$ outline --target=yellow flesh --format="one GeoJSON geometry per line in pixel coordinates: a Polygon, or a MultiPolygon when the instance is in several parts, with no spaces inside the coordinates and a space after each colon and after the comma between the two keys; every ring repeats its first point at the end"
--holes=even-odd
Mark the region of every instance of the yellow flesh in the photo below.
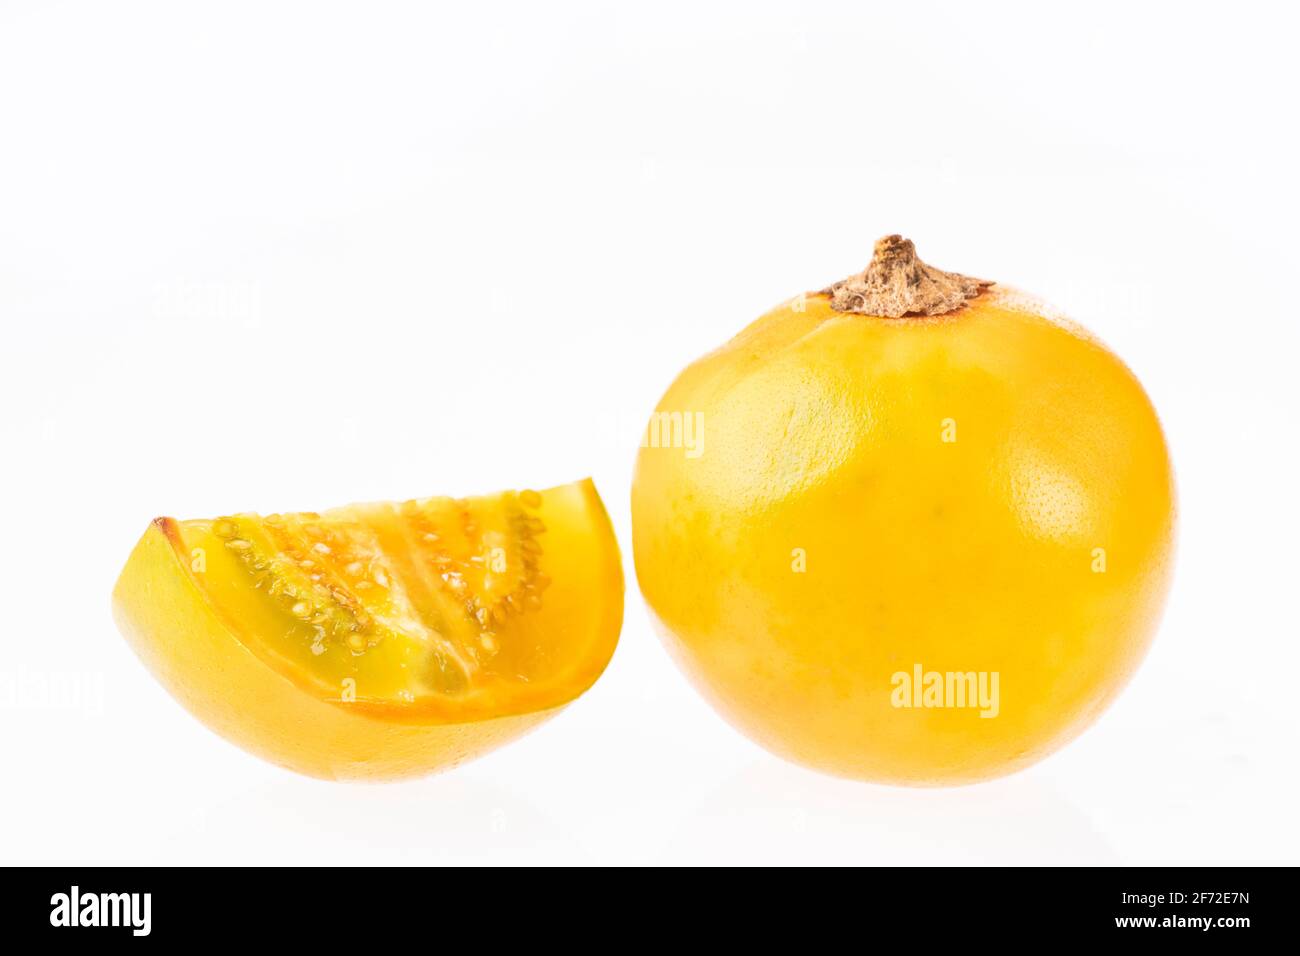
{"type": "Polygon", "coordinates": [[[596,641],[585,595],[601,594],[603,567],[590,561],[589,505],[581,485],[541,493],[525,492],[467,499],[431,498],[405,502],[355,505],[324,512],[260,516],[248,514],[178,523],[183,553],[203,556],[196,577],[219,613],[234,621],[250,650],[321,698],[421,715],[492,716],[548,704],[548,689],[570,681],[586,662],[584,651],[596,641]]]}

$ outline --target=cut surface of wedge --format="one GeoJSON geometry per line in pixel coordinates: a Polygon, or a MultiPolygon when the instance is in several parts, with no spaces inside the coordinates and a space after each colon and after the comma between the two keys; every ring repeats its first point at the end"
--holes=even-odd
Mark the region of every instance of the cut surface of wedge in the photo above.
{"type": "Polygon", "coordinates": [[[321,777],[380,779],[424,774],[465,760],[526,731],[586,690],[602,672],[616,645],[622,617],[623,583],[618,548],[602,503],[590,480],[542,491],[524,491],[461,499],[441,497],[355,505],[325,511],[265,515],[242,513],[201,520],[155,519],[136,547],[114,591],[114,611],[121,630],[164,685],[206,724],[251,751],[295,770],[321,777]]]}

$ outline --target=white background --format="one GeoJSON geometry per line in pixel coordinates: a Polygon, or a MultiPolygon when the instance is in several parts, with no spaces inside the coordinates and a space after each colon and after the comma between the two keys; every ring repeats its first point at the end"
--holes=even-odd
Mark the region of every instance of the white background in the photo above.
{"type": "Polygon", "coordinates": [[[7,863],[709,862],[1295,864],[1300,638],[1295,621],[1297,353],[1296,22],[1282,4],[1087,5],[646,3],[637,11],[598,4],[1,3],[0,27],[0,446],[3,450],[0,858],[7,863]],[[643,420],[677,371],[776,302],[861,268],[877,236],[904,232],[935,265],[1013,284],[1049,299],[1102,336],[1145,382],[1166,427],[1180,483],[1181,535],[1176,582],[1162,630],[1137,679],[1095,727],[1059,754],[1015,777],[970,788],[914,792],[828,779],[776,760],[731,730],[686,686],[650,629],[631,569],[628,490],[643,420]],[[623,544],[629,591],[620,648],[596,688],[537,733],[455,772],[400,786],[335,785],[302,778],[254,759],[207,731],[164,694],[114,631],[107,598],[121,564],[150,517],[317,508],[357,500],[545,486],[592,474],[623,544]]]}

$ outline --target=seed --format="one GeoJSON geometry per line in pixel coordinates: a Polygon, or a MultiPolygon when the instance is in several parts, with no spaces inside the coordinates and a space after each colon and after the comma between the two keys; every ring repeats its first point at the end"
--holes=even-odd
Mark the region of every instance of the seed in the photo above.
{"type": "Polygon", "coordinates": [[[222,538],[232,538],[237,532],[237,528],[234,522],[227,519],[221,519],[214,523],[213,528],[213,533],[222,538]]]}
{"type": "Polygon", "coordinates": [[[532,489],[520,492],[519,497],[520,502],[526,507],[533,509],[539,508],[542,502],[542,498],[540,494],[532,489]]]}
{"type": "Polygon", "coordinates": [[[546,530],[546,524],[539,518],[530,516],[525,520],[524,525],[531,534],[543,534],[546,530]]]}
{"type": "Polygon", "coordinates": [[[318,542],[313,545],[313,550],[318,553],[327,555],[331,553],[331,548],[326,544],[322,542],[318,542]]]}
{"type": "Polygon", "coordinates": [[[485,607],[479,607],[475,613],[475,616],[480,625],[486,627],[490,622],[492,618],[491,611],[485,607]]]}
{"type": "Polygon", "coordinates": [[[300,600],[293,605],[291,609],[291,613],[298,618],[306,618],[310,611],[310,607],[308,603],[300,600]]]}
{"type": "Polygon", "coordinates": [[[374,580],[379,586],[385,588],[389,587],[389,580],[382,569],[376,569],[374,573],[374,580]]]}
{"type": "Polygon", "coordinates": [[[237,538],[226,541],[226,547],[237,552],[243,552],[251,550],[252,544],[246,540],[237,538]]]}
{"type": "Polygon", "coordinates": [[[355,576],[360,574],[363,568],[361,561],[353,561],[347,565],[345,569],[347,573],[355,576]]]}
{"type": "Polygon", "coordinates": [[[422,535],[422,538],[425,542],[432,543],[436,542],[440,540],[438,534],[431,532],[427,532],[422,535]]]}
{"type": "Polygon", "coordinates": [[[488,654],[493,654],[497,651],[499,646],[493,633],[485,630],[480,637],[480,641],[483,648],[488,654]]]}
{"type": "Polygon", "coordinates": [[[347,637],[347,642],[350,648],[356,653],[360,653],[366,649],[366,639],[362,634],[354,632],[347,637]]]}

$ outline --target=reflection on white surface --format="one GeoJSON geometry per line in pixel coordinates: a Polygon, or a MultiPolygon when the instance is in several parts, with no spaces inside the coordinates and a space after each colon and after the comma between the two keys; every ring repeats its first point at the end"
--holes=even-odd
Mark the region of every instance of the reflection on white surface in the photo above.
{"type": "Polygon", "coordinates": [[[874,786],[819,775],[773,760],[757,760],[701,801],[681,821],[662,854],[674,862],[731,861],[738,864],[805,863],[910,865],[1031,864],[1115,865],[1121,862],[1102,834],[1096,831],[1080,809],[1039,779],[1023,774],[981,785],[937,790],[874,786]]]}
{"type": "Polygon", "coordinates": [[[469,774],[450,772],[423,780],[399,784],[335,784],[285,776],[205,809],[171,832],[160,834],[147,856],[159,865],[182,865],[199,857],[212,864],[271,863],[318,865],[341,865],[380,857],[389,864],[444,865],[501,864],[522,859],[575,861],[580,851],[561,826],[541,813],[521,792],[469,774]],[[251,842],[250,825],[255,820],[256,831],[274,836],[251,842]]]}

